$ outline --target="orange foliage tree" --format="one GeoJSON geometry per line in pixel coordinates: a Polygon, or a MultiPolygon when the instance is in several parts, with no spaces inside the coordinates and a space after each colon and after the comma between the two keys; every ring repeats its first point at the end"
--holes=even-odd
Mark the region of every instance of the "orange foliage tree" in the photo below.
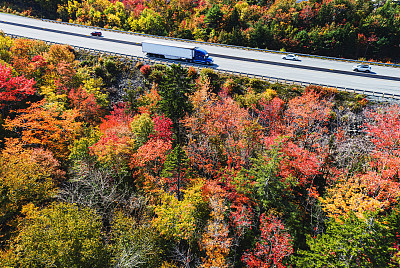
{"type": "Polygon", "coordinates": [[[42,41],[38,41],[27,39],[15,39],[10,49],[12,56],[12,64],[14,68],[17,72],[26,76],[30,76],[32,72],[32,68],[31,63],[37,61],[32,59],[37,56],[46,51],[49,47],[42,41]]]}
{"type": "Polygon", "coordinates": [[[76,121],[78,114],[77,110],[71,110],[59,111],[44,100],[32,104],[28,108],[18,110],[15,119],[7,119],[5,125],[9,130],[13,130],[19,134],[21,142],[26,145],[33,146],[41,146],[53,152],[56,157],[60,159],[66,159],[69,154],[69,147],[77,136],[81,127],[81,123],[76,121]]]}
{"type": "Polygon", "coordinates": [[[107,115],[99,126],[101,136],[98,142],[93,145],[89,148],[91,153],[96,156],[100,162],[117,170],[127,168],[130,155],[134,146],[134,135],[129,127],[133,119],[133,115],[127,112],[125,104],[121,103],[114,106],[114,108],[110,115],[107,115]]]}

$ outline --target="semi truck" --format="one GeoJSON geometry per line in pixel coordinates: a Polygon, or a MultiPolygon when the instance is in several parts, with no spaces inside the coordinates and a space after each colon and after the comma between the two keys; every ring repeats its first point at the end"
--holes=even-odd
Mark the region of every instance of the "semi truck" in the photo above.
{"type": "Polygon", "coordinates": [[[207,52],[203,49],[196,47],[192,45],[184,44],[175,44],[170,42],[162,41],[145,40],[141,42],[142,48],[142,52],[151,57],[158,57],[162,58],[180,60],[184,60],[190,62],[205,64],[209,65],[213,64],[213,59],[209,57],[207,52]]]}

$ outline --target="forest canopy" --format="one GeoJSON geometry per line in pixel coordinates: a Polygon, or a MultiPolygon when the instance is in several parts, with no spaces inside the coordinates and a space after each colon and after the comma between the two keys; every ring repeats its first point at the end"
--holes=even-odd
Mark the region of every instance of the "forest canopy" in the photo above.
{"type": "MultiPolygon", "coordinates": [[[[0,131],[0,266],[5,267],[343,267],[398,267],[400,263],[400,238],[398,232],[400,225],[400,106],[394,103],[372,102],[363,96],[317,86],[284,85],[251,78],[217,73],[211,69],[184,68],[180,65],[148,65],[128,59],[86,52],[64,45],[47,45],[43,42],[25,39],[13,39],[0,34],[0,131]]],[[[205,21],[211,25],[216,21],[209,15],[205,21]]],[[[214,16],[225,16],[216,10],[214,16]]]]}

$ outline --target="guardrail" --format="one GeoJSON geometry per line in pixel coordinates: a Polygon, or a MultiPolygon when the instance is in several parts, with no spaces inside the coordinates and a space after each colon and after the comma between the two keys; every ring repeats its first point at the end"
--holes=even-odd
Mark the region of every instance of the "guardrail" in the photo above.
{"type": "Polygon", "coordinates": [[[79,27],[89,28],[98,30],[115,32],[120,33],[147,37],[160,39],[171,40],[190,43],[194,43],[213,46],[226,47],[245,50],[255,51],[267,53],[284,54],[295,54],[304,57],[316,58],[321,59],[340,61],[346,62],[361,63],[373,65],[385,66],[389,67],[400,68],[400,64],[395,64],[376,62],[355,60],[351,59],[331,57],[299,53],[278,51],[276,50],[272,50],[255,48],[240,46],[223,44],[207,42],[187,39],[153,35],[126,31],[104,28],[93,26],[71,23],[53,20],[40,18],[33,18],[40,20],[52,23],[64,24],[79,27]]]}
{"type": "MultiPolygon", "coordinates": [[[[279,83],[292,85],[307,86],[312,85],[325,87],[339,90],[351,93],[357,94],[361,94],[366,96],[373,100],[380,101],[384,100],[387,101],[391,101],[400,102],[400,94],[390,94],[379,92],[367,90],[363,90],[343,87],[339,87],[325,84],[321,84],[295,80],[286,79],[268,76],[252,74],[251,73],[239,72],[221,69],[212,69],[215,71],[221,73],[233,75],[244,76],[251,78],[261,79],[265,81],[272,83],[279,83]]],[[[102,50],[93,49],[79,46],[71,45],[67,44],[75,49],[77,49],[98,54],[106,54],[112,56],[125,58],[143,62],[144,63],[150,65],[159,64],[163,64],[170,65],[179,63],[186,68],[193,67],[198,70],[209,68],[211,66],[202,66],[191,63],[184,62],[166,59],[152,59],[145,57],[131,55],[102,50]]],[[[28,38],[23,36],[4,33],[8,36],[14,38],[21,38],[37,40],[43,41],[47,44],[57,44],[64,45],[66,44],[55,42],[32,38],[28,38]]]]}

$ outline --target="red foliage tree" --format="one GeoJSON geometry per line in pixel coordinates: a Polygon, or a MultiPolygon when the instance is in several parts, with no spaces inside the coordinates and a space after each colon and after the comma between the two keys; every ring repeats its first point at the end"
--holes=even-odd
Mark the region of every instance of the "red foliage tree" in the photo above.
{"type": "Polygon", "coordinates": [[[147,172],[151,174],[159,175],[162,169],[164,161],[166,160],[167,154],[172,148],[172,141],[165,141],[161,139],[151,139],[145,144],[140,147],[137,152],[132,155],[131,166],[132,167],[143,169],[147,172]]]}
{"type": "Polygon", "coordinates": [[[254,250],[246,252],[243,256],[242,261],[246,263],[247,267],[262,268],[275,267],[279,268],[288,267],[284,264],[284,260],[288,258],[293,252],[292,241],[290,234],[286,232],[283,223],[276,216],[266,217],[263,213],[260,218],[261,224],[261,238],[256,244],[254,250]]]}
{"type": "Polygon", "coordinates": [[[195,93],[192,100],[194,107],[194,111],[190,117],[186,117],[183,121],[184,125],[189,129],[189,142],[187,148],[188,155],[194,165],[205,172],[208,175],[214,175],[222,167],[240,168],[249,164],[250,157],[259,149],[261,144],[260,140],[262,135],[260,126],[252,120],[247,110],[239,106],[231,97],[223,96],[218,97],[209,92],[209,86],[206,82],[200,90],[195,93]]]}
{"type": "Polygon", "coordinates": [[[150,76],[151,71],[151,67],[148,65],[144,65],[140,68],[140,72],[141,71],[143,75],[147,77],[149,74],[150,76]]]}
{"type": "Polygon", "coordinates": [[[362,176],[362,182],[368,190],[368,195],[373,197],[381,201],[387,201],[391,204],[397,201],[400,196],[400,149],[399,145],[400,135],[400,108],[397,104],[385,107],[381,106],[376,110],[366,112],[367,117],[371,120],[365,124],[365,130],[371,141],[375,145],[374,150],[370,153],[371,158],[370,165],[373,169],[362,176]]]}
{"type": "Polygon", "coordinates": [[[267,134],[271,136],[275,136],[280,133],[282,133],[283,123],[283,117],[284,101],[277,97],[276,97],[270,101],[268,101],[261,99],[259,103],[260,108],[255,107],[255,111],[257,112],[260,124],[264,127],[267,134]]]}
{"type": "Polygon", "coordinates": [[[373,160],[370,162],[371,166],[377,169],[382,175],[382,179],[389,179],[398,181],[400,178],[400,149],[399,145],[400,135],[400,107],[396,105],[380,108],[380,110],[367,112],[367,116],[372,120],[365,125],[367,133],[370,137],[375,146],[375,149],[372,153],[373,160]]]}
{"type": "Polygon", "coordinates": [[[115,128],[117,128],[121,127],[125,129],[129,129],[129,125],[133,118],[133,116],[131,113],[127,112],[126,104],[124,103],[119,103],[115,105],[114,105],[113,109],[110,114],[111,115],[106,115],[99,127],[101,132],[105,134],[109,131],[115,131],[115,128]]]}
{"type": "Polygon", "coordinates": [[[282,159],[280,167],[280,175],[284,178],[292,177],[296,178],[300,186],[304,186],[311,182],[312,178],[319,173],[319,169],[322,165],[322,161],[318,158],[316,154],[304,149],[289,141],[282,148],[282,159]]]}
{"type": "Polygon", "coordinates": [[[0,64],[0,108],[3,109],[10,105],[12,103],[20,101],[26,98],[26,97],[35,93],[34,84],[35,86],[35,81],[32,79],[27,79],[22,76],[18,76],[14,77],[12,74],[12,69],[4,64],[4,65],[0,64]]]}
{"type": "Polygon", "coordinates": [[[110,115],[106,115],[99,127],[100,131],[102,135],[98,142],[93,145],[89,148],[92,154],[96,155],[99,161],[109,165],[115,169],[119,169],[127,167],[128,160],[134,143],[133,134],[130,128],[130,124],[133,119],[133,115],[127,111],[125,103],[114,105],[114,108],[110,115]]]}
{"type": "Polygon", "coordinates": [[[172,141],[172,137],[173,133],[172,128],[173,123],[171,119],[168,118],[163,115],[159,116],[155,116],[152,120],[154,124],[154,134],[149,135],[152,138],[161,139],[167,141],[172,141]]]}
{"type": "Polygon", "coordinates": [[[98,121],[100,116],[104,113],[104,111],[99,104],[97,104],[96,100],[93,94],[88,94],[84,88],[80,87],[76,89],[71,89],[68,95],[71,102],[72,106],[78,110],[80,114],[80,116],[84,122],[94,122],[98,121]]]}
{"type": "Polygon", "coordinates": [[[323,98],[311,88],[306,90],[305,93],[298,97],[291,99],[288,103],[288,107],[285,111],[284,117],[285,127],[284,135],[289,135],[299,146],[317,151],[322,153],[326,148],[320,143],[323,134],[327,132],[326,125],[330,118],[331,108],[333,104],[332,102],[323,98]]]}

